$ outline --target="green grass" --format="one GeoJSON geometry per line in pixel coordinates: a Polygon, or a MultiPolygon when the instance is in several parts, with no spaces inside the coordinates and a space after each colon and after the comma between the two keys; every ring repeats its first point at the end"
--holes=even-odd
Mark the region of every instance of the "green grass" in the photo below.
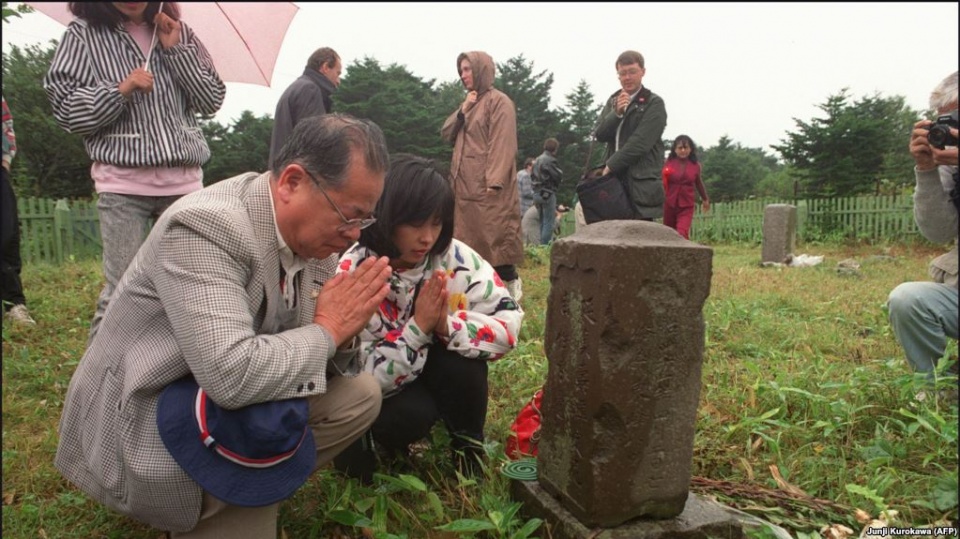
{"type": "MultiPolygon", "coordinates": [[[[941,250],[925,246],[872,246],[806,245],[799,251],[827,256],[823,264],[810,268],[759,268],[760,247],[715,245],[712,289],[704,309],[707,338],[694,458],[695,491],[780,524],[798,536],[811,537],[825,524],[839,523],[860,530],[852,512],[857,507],[875,516],[882,510],[896,509],[900,525],[926,525],[957,519],[957,404],[912,401],[916,388],[887,322],[884,303],[891,288],[906,280],[926,280],[926,263],[941,250]],[[780,488],[770,468],[774,465],[785,482],[830,505],[790,501],[768,494],[780,488]],[[859,276],[838,275],[835,263],[850,256],[863,264],[859,276]],[[869,259],[878,254],[891,254],[893,259],[869,259]]],[[[438,427],[411,470],[385,469],[373,487],[362,487],[323,469],[280,508],[280,525],[288,537],[550,537],[538,521],[526,521],[508,495],[508,482],[496,472],[509,423],[546,377],[543,340],[550,253],[534,247],[523,266],[525,320],[517,350],[492,365],[486,449],[491,458],[486,480],[479,482],[456,477],[446,457],[446,433],[438,427]]],[[[98,537],[155,539],[160,533],[102,508],[65,482],[52,466],[60,408],[71,374],[81,356],[101,279],[98,262],[86,261],[59,266],[28,266],[23,274],[35,328],[3,323],[3,534],[8,538],[98,537]]]]}

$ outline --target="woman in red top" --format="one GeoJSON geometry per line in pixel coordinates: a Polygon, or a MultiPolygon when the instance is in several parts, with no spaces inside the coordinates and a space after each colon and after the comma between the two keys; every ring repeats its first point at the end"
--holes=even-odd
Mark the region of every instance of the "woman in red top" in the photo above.
{"type": "Polygon", "coordinates": [[[665,195],[663,224],[677,230],[684,238],[689,239],[689,231],[694,212],[695,201],[694,186],[699,193],[703,205],[702,212],[709,212],[709,200],[701,176],[701,167],[698,161],[695,144],[688,135],[679,135],[674,141],[670,153],[663,170],[663,178],[665,195]]]}

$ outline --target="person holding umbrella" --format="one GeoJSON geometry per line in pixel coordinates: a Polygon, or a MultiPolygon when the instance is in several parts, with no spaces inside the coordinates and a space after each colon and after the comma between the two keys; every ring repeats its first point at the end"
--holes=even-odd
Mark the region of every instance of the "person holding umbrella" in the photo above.
{"type": "Polygon", "coordinates": [[[204,46],[187,25],[180,21],[177,2],[69,2],[69,9],[75,18],[67,28],[43,82],[57,123],[68,132],[81,134],[92,162],[91,175],[97,192],[105,281],[89,331],[93,339],[114,290],[142,243],[149,218],[156,218],[179,197],[203,188],[202,166],[211,156],[197,119],[197,114],[212,115],[220,109],[227,91],[204,46]]]}

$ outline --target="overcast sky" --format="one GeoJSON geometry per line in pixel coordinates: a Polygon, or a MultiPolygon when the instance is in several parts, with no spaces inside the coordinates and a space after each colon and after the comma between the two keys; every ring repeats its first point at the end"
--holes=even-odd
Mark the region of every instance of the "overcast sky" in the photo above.
{"type": "MultiPolygon", "coordinates": [[[[565,97],[583,78],[599,101],[620,88],[613,65],[620,52],[631,48],[644,54],[647,71],[643,83],[665,100],[668,116],[665,137],[688,134],[701,146],[710,147],[724,135],[745,146],[768,149],[795,127],[792,118],[807,120],[821,115],[816,106],[846,86],[855,98],[879,92],[883,96],[902,95],[913,109],[926,110],[930,89],[958,67],[958,3],[803,3],[799,4],[683,3],[314,3],[296,2],[300,9],[289,28],[275,69],[271,88],[229,82],[226,100],[216,120],[227,125],[244,110],[272,116],[281,91],[302,73],[307,56],[318,47],[331,46],[341,55],[346,71],[353,62],[370,55],[384,66],[397,62],[422,79],[455,80],[455,58],[461,51],[484,50],[500,63],[519,54],[532,61],[535,73],[545,70],[555,75],[551,104],[555,109],[566,105],[565,97]]],[[[3,48],[61,38],[64,27],[36,12],[3,25],[3,48]]]]}

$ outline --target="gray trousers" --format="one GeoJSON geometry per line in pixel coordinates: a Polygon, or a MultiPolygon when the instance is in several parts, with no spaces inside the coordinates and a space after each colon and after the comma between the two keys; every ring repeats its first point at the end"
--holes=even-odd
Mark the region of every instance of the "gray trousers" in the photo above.
{"type": "Polygon", "coordinates": [[[106,310],[110,299],[123,274],[137,253],[145,238],[148,223],[151,218],[155,219],[182,195],[160,197],[101,193],[97,202],[102,249],[102,257],[105,285],[97,301],[96,310],[90,327],[89,342],[95,334],[106,310]]]}
{"type": "Polygon", "coordinates": [[[958,290],[945,284],[930,282],[907,282],[899,285],[890,293],[888,301],[889,316],[892,328],[905,353],[907,359],[914,371],[927,374],[933,378],[936,365],[945,353],[947,337],[958,339],[958,290]]]}

